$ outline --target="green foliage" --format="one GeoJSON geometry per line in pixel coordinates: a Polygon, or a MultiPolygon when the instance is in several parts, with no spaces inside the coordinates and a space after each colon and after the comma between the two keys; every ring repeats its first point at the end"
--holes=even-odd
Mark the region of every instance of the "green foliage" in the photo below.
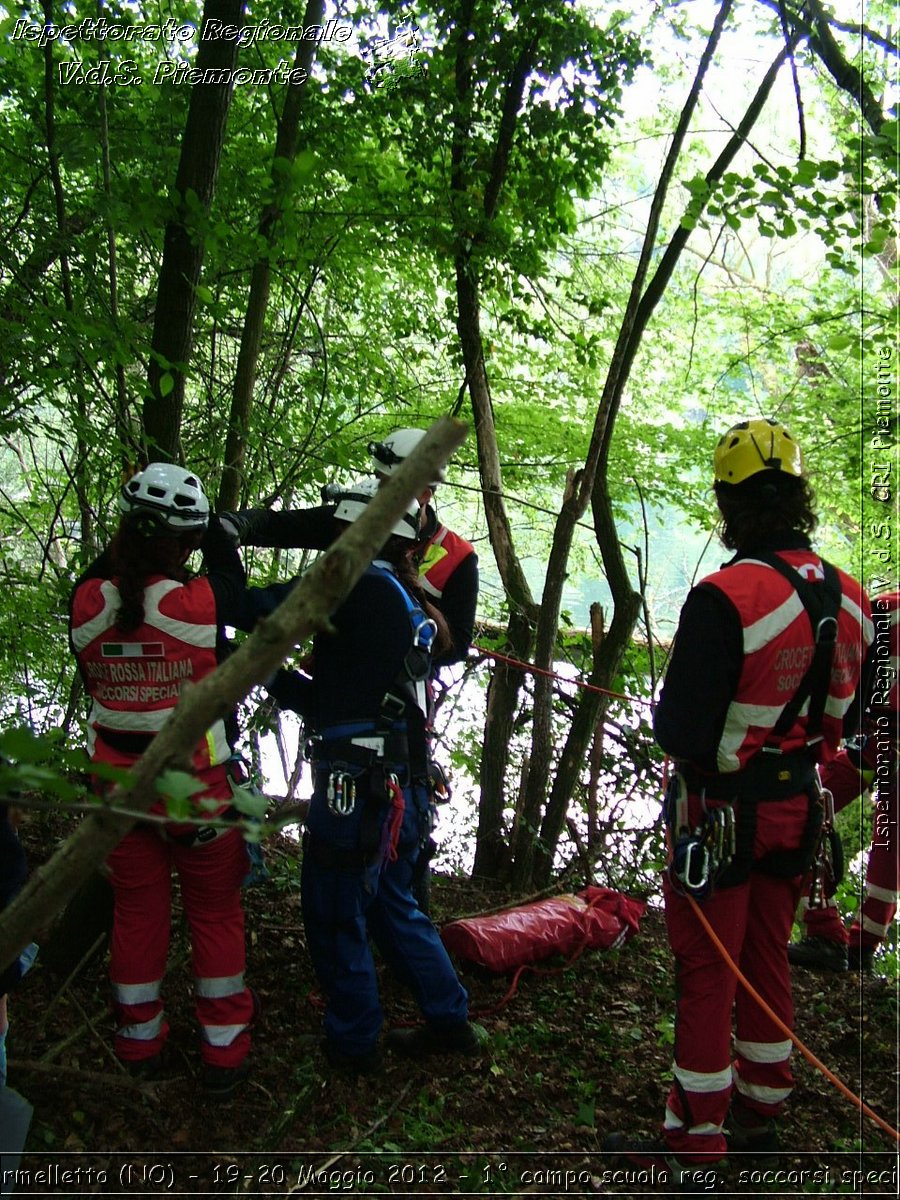
{"type": "Polygon", "coordinates": [[[38,738],[27,726],[7,728],[0,733],[0,798],[11,798],[18,792],[33,791],[48,794],[60,801],[76,801],[84,796],[84,787],[76,779],[89,766],[86,756],[82,750],[67,750],[61,743],[61,737],[51,734],[38,738]]]}
{"type": "MultiPolygon", "coordinates": [[[[503,476],[516,542],[536,594],[567,472],[581,466],[626,302],[661,152],[671,132],[700,43],[688,5],[626,13],[612,5],[477,2],[462,33],[457,5],[441,4],[423,14],[405,0],[344,6],[354,42],[323,42],[303,93],[297,156],[275,158],[276,123],[286,96],[279,86],[236,88],[213,206],[173,189],[190,89],[167,80],[149,84],[162,59],[188,61],[185,45],[150,41],[54,43],[50,88],[45,90],[43,55],[34,44],[11,41],[12,16],[0,42],[0,152],[6,184],[0,206],[0,331],[5,349],[0,376],[0,673],[4,721],[82,739],[65,630],[68,593],[78,573],[113,530],[121,471],[134,462],[153,331],[153,300],[165,224],[177,212],[204,247],[181,439],[186,457],[216,491],[251,270],[264,257],[273,273],[248,431],[242,502],[317,503],[321,484],[365,470],[367,440],[400,424],[421,425],[458,405],[462,383],[453,272],[461,254],[481,284],[481,315],[503,476]],[[373,40],[407,22],[419,25],[422,47],[383,89],[367,85],[365,53],[373,40]],[[488,203],[506,90],[521,57],[534,44],[502,193],[488,203]],[[98,88],[62,85],[58,66],[134,60],[143,85],[98,88]],[[265,237],[261,220],[273,205],[278,217],[265,237]],[[46,144],[51,101],[55,140],[46,144]]],[[[661,247],[681,226],[693,229],[689,244],[640,347],[617,421],[608,467],[613,504],[633,581],[644,585],[653,635],[665,639],[712,527],[708,457],[719,431],[747,412],[777,413],[796,431],[812,469],[821,512],[820,544],[836,561],[866,578],[894,570],[873,530],[884,520],[886,502],[858,487],[895,443],[896,421],[879,443],[859,403],[895,333],[896,124],[892,116],[873,135],[802,49],[797,54],[808,142],[802,159],[776,104],[717,188],[706,183],[711,158],[756,78],[736,79],[732,48],[723,46],[706,109],[694,124],[663,218],[661,247]]],[[[658,830],[622,811],[626,764],[636,764],[638,791],[650,815],[658,767],[649,729],[624,708],[614,711],[600,777],[611,872],[638,870],[640,855],[658,857],[658,830]]],[[[579,635],[590,603],[610,604],[589,517],[578,531],[570,563],[565,645],[580,674],[589,666],[579,635]]],[[[472,444],[462,450],[445,493],[458,502],[459,528],[483,536],[477,489],[472,444]]],[[[508,607],[481,541],[484,613],[502,619],[508,607]]],[[[644,695],[651,660],[636,647],[615,689],[644,695]]],[[[456,767],[477,779],[482,730],[451,746],[456,767]]],[[[248,555],[256,583],[299,567],[295,558],[248,555]]],[[[242,51],[242,65],[275,66],[286,45],[260,41],[242,51]]],[[[527,749],[528,693],[516,724],[510,773],[515,778],[527,749]]],[[[154,14],[113,1],[109,21],[146,25],[154,14]]],[[[762,36],[763,16],[744,8],[733,15],[737,31],[762,36]]],[[[553,739],[559,746],[572,713],[571,695],[558,698],[553,739]]],[[[198,5],[179,0],[166,11],[178,22],[198,24],[198,5]]],[[[253,21],[287,19],[280,6],[260,0],[253,21]]],[[[862,64],[876,95],[884,67],[871,56],[862,64]]],[[[590,780],[585,770],[573,817],[584,821],[590,780]]],[[[172,393],[175,363],[162,362],[161,395],[172,393]]]]}

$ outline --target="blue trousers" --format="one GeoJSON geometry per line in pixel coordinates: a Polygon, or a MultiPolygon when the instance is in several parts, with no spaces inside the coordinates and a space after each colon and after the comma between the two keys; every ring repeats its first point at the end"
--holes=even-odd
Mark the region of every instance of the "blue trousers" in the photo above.
{"type": "MultiPolygon", "coordinates": [[[[424,829],[427,834],[427,799],[421,788],[404,788],[405,807],[396,860],[365,867],[328,865],[310,846],[304,856],[301,878],[303,916],[309,952],[326,1001],[324,1027],[327,1040],[338,1053],[361,1057],[374,1050],[383,1022],[370,937],[396,976],[409,987],[427,1023],[437,1030],[464,1024],[468,1014],[468,995],[460,983],[435,926],[419,909],[410,889],[424,829]]],[[[326,833],[328,822],[317,821],[312,810],[325,803],[318,787],[311,803],[310,827],[326,833]]]]}

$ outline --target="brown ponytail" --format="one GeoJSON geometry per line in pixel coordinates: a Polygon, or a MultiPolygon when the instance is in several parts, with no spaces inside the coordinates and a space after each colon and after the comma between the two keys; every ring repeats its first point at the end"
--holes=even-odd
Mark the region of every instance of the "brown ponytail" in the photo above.
{"type": "Polygon", "coordinates": [[[144,593],[147,581],[150,577],[161,576],[184,582],[191,576],[184,566],[186,555],[199,545],[203,533],[146,535],[135,527],[134,523],[126,520],[122,522],[109,547],[112,574],[116,579],[121,602],[115,621],[116,627],[121,633],[129,633],[140,627],[144,620],[144,593]]]}

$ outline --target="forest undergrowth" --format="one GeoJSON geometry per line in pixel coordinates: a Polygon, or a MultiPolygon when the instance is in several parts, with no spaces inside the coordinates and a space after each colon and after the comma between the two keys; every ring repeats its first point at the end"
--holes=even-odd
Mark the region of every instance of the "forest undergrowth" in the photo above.
{"type": "MultiPolygon", "coordinates": [[[[603,1137],[613,1129],[652,1135],[660,1125],[671,1066],[673,1039],[673,972],[661,911],[648,906],[638,934],[619,950],[585,953],[569,966],[557,962],[523,974],[509,999],[509,980],[463,971],[475,1020],[487,1034],[482,1055],[470,1060],[411,1062],[386,1055],[379,1075],[355,1079],[331,1072],[318,1049],[321,1006],[303,938],[296,843],[280,839],[267,847],[273,880],[247,892],[248,979],[260,997],[263,1015],[254,1033],[252,1076],[231,1101],[203,1101],[197,1087],[198,1045],[192,1013],[189,953],[182,919],[176,914],[165,996],[172,1029],[163,1079],[143,1084],[125,1075],[113,1056],[105,956],[97,954],[66,984],[46,966],[36,966],[10,1001],[10,1083],[31,1101],[35,1110],[15,1194],[254,1195],[540,1195],[549,1196],[674,1194],[670,1179],[623,1173],[628,1165],[600,1153],[603,1137]]],[[[777,1165],[731,1160],[719,1194],[897,1194],[897,1155],[892,1139],[853,1107],[823,1076],[795,1054],[796,1088],[782,1123],[783,1153],[777,1165]]],[[[797,972],[794,977],[798,1035],[852,1090],[897,1127],[897,981],[797,972]]],[[[432,901],[436,922],[495,908],[513,898],[465,879],[435,876],[432,901]]],[[[382,993],[387,1025],[417,1021],[410,998],[383,972],[382,993]]],[[[44,857],[33,820],[21,832],[33,864],[44,857]]],[[[694,1194],[710,1194],[705,1175],[699,1176],[694,1194]]]]}

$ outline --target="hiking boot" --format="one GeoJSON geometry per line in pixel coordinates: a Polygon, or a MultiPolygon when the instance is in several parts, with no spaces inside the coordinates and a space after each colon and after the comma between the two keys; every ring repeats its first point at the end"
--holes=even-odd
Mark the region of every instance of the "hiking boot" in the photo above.
{"type": "Polygon", "coordinates": [[[219,1066],[207,1063],[202,1064],[200,1079],[200,1085],[203,1092],[209,1099],[221,1100],[231,1097],[244,1082],[250,1073],[250,1064],[248,1059],[244,1059],[241,1063],[233,1067],[219,1066]]]}
{"type": "Polygon", "coordinates": [[[730,1109],[726,1122],[725,1136],[728,1145],[729,1153],[738,1153],[750,1156],[766,1156],[777,1155],[780,1148],[777,1126],[774,1120],[762,1117],[747,1108],[739,1101],[735,1101],[730,1109]]]}
{"type": "Polygon", "coordinates": [[[376,1047],[368,1053],[360,1055],[352,1055],[339,1050],[326,1039],[322,1039],[321,1046],[326,1060],[331,1067],[349,1076],[373,1075],[379,1072],[382,1066],[382,1055],[380,1049],[376,1047]]]}
{"type": "Polygon", "coordinates": [[[844,972],[848,970],[848,948],[844,943],[820,936],[805,938],[798,943],[789,944],[787,949],[789,962],[793,965],[811,969],[835,972],[844,972]]]}
{"type": "Polygon", "coordinates": [[[137,1081],[149,1082],[158,1078],[162,1068],[162,1056],[160,1052],[150,1057],[133,1060],[120,1060],[129,1076],[137,1081]]]}
{"type": "Polygon", "coordinates": [[[456,1054],[472,1057],[481,1053],[482,1045],[476,1030],[470,1022],[465,1022],[447,1029],[436,1029],[427,1025],[414,1028],[398,1028],[389,1031],[385,1039],[385,1044],[388,1049],[405,1057],[418,1058],[434,1055],[447,1055],[456,1054]]]}
{"type": "Polygon", "coordinates": [[[661,1139],[642,1139],[633,1137],[623,1132],[615,1132],[604,1137],[601,1147],[601,1153],[620,1155],[643,1171],[667,1172],[666,1176],[656,1178],[659,1184],[669,1183],[675,1192],[689,1193],[701,1188],[704,1194],[717,1190],[720,1180],[716,1160],[688,1163],[681,1161],[661,1139]]]}
{"type": "Polygon", "coordinates": [[[851,944],[848,950],[848,966],[851,971],[857,971],[861,974],[872,975],[874,966],[875,946],[870,946],[855,944],[851,944]]]}

